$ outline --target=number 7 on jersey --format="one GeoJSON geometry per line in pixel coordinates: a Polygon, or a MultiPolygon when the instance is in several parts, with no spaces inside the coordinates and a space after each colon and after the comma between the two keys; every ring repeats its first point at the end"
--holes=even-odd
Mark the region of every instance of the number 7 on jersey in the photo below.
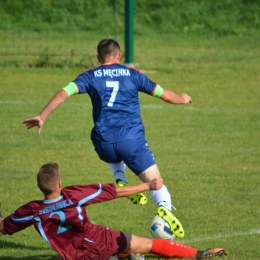
{"type": "Polygon", "coordinates": [[[111,94],[111,96],[107,105],[107,106],[112,107],[116,97],[117,93],[119,89],[119,82],[117,81],[106,81],[106,87],[110,87],[114,89],[113,90],[111,94]]]}

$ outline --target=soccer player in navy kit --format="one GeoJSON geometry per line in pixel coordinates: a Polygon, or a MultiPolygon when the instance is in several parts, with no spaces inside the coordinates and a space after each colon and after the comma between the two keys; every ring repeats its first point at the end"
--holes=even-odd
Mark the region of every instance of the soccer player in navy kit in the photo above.
{"type": "MultiPolygon", "coordinates": [[[[193,102],[191,97],[186,94],[181,94],[180,96],[173,92],[165,89],[153,82],[143,74],[135,69],[124,66],[119,64],[121,56],[120,48],[118,43],[111,39],[104,39],[98,45],[97,49],[98,53],[97,58],[101,65],[99,67],[84,72],[53,96],[53,97],[38,116],[23,121],[24,126],[28,129],[37,126],[39,135],[42,129],[43,124],[48,115],[69,97],[76,94],[88,94],[92,100],[94,126],[91,133],[91,140],[100,159],[108,163],[114,175],[115,180],[119,186],[127,185],[127,181],[124,170],[126,164],[143,182],[148,182],[155,178],[161,177],[161,175],[153,155],[148,146],[145,136],[145,131],[140,114],[140,103],[138,97],[138,92],[141,91],[171,104],[185,104],[193,102]]],[[[181,238],[184,236],[184,230],[179,220],[171,213],[171,196],[164,184],[160,190],[152,191],[152,197],[154,201],[158,206],[158,214],[168,222],[175,236],[181,238]]],[[[136,195],[128,197],[136,204],[145,204],[147,200],[145,196],[141,193],[137,193],[136,195]]]]}
{"type": "Polygon", "coordinates": [[[111,200],[122,197],[128,196],[137,192],[160,189],[163,184],[163,179],[159,178],[135,186],[115,187],[113,183],[104,184],[75,185],[62,188],[59,169],[57,163],[49,163],[42,166],[37,175],[37,182],[39,189],[43,192],[44,200],[35,200],[27,203],[19,208],[6,218],[0,217],[0,233],[11,235],[28,227],[33,225],[42,238],[65,260],[107,260],[111,255],[138,253],[151,253],[166,257],[191,258],[202,259],[226,255],[225,249],[219,248],[208,250],[199,250],[178,242],[161,239],[152,239],[140,237],[119,231],[113,230],[103,226],[93,224],[88,217],[86,212],[85,207],[92,204],[111,200]]]}

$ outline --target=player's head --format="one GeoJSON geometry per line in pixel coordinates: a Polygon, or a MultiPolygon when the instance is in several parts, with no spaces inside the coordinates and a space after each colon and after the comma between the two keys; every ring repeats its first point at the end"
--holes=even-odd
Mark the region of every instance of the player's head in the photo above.
{"type": "Polygon", "coordinates": [[[44,194],[48,195],[56,191],[60,184],[60,177],[59,168],[57,163],[49,163],[42,166],[41,167],[37,175],[37,183],[39,188],[44,194]]]}
{"type": "Polygon", "coordinates": [[[97,53],[98,53],[97,57],[99,62],[104,63],[108,61],[114,61],[119,62],[121,57],[120,48],[119,44],[114,40],[112,39],[104,39],[100,41],[97,47],[97,53]]]}

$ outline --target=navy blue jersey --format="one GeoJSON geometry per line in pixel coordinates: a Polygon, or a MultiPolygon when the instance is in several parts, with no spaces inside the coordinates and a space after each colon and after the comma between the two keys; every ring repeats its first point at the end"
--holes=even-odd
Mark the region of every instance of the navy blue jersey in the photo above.
{"type": "Polygon", "coordinates": [[[111,143],[139,137],[144,137],[144,127],[140,113],[140,104],[138,96],[139,91],[152,95],[157,85],[149,79],[143,74],[133,68],[131,68],[118,64],[110,64],[108,65],[102,65],[92,70],[87,71],[81,74],[73,81],[77,86],[80,94],[88,93],[91,99],[93,108],[93,115],[94,127],[91,134],[91,139],[94,140],[111,143]]]}

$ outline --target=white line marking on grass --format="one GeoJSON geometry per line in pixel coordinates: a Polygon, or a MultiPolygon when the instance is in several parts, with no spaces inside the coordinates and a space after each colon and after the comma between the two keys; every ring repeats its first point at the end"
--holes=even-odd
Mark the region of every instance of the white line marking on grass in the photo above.
{"type": "MultiPolygon", "coordinates": [[[[229,108],[225,109],[216,107],[200,107],[202,108],[195,107],[191,105],[182,106],[180,105],[175,105],[171,106],[170,104],[160,105],[149,104],[147,105],[141,105],[141,109],[160,110],[186,110],[198,112],[206,112],[227,113],[243,113],[256,114],[260,114],[260,109],[254,109],[234,108],[229,108]]],[[[47,104],[48,103],[43,103],[28,101],[20,101],[2,100],[1,102],[0,100],[0,105],[39,105],[43,106],[47,104]]],[[[92,106],[89,100],[89,104],[85,103],[75,103],[69,102],[62,104],[63,106],[82,107],[92,108],[92,106]]]]}
{"type": "MultiPolygon", "coordinates": [[[[46,102],[45,104],[43,103],[29,101],[14,101],[6,100],[2,100],[1,102],[0,100],[0,105],[39,105],[43,106],[47,104],[46,102]]],[[[87,107],[91,107],[91,104],[85,104],[81,103],[83,104],[75,103],[65,103],[61,105],[70,106],[74,106],[79,107],[77,106],[87,107]]]]}
{"type": "Polygon", "coordinates": [[[29,105],[27,104],[32,105],[36,105],[37,103],[38,102],[24,101],[14,101],[6,100],[2,100],[1,102],[0,100],[0,104],[13,105],[29,105]]]}
{"type": "Polygon", "coordinates": [[[252,229],[246,232],[237,232],[226,234],[221,234],[217,235],[209,236],[198,238],[187,240],[181,240],[181,242],[188,243],[204,241],[216,239],[223,238],[228,238],[241,236],[245,236],[257,234],[260,234],[260,229],[252,229]]]}

